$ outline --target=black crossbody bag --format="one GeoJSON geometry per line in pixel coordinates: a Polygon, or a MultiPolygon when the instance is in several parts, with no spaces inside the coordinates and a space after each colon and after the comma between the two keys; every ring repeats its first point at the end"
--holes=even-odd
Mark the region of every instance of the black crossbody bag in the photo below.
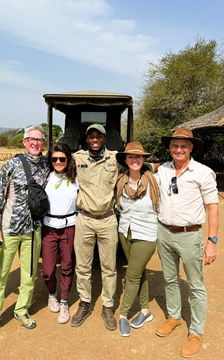
{"type": "MultiPolygon", "coordinates": [[[[28,203],[31,214],[33,221],[41,220],[48,212],[50,208],[49,200],[47,195],[43,187],[36,182],[33,177],[31,171],[30,166],[25,157],[23,154],[17,154],[16,156],[20,159],[23,165],[25,173],[27,180],[27,185],[25,185],[25,189],[28,190],[28,203]]],[[[34,234],[34,230],[32,233],[31,256],[31,261],[30,276],[32,276],[33,272],[33,252],[34,234]]]]}

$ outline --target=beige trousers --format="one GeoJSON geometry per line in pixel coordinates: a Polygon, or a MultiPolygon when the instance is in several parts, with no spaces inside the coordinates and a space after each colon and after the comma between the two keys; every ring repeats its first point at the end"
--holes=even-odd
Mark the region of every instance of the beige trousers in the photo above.
{"type": "Polygon", "coordinates": [[[101,294],[103,305],[107,307],[112,307],[114,304],[114,296],[116,289],[117,274],[116,267],[116,255],[118,239],[117,228],[117,220],[115,214],[105,219],[93,219],[79,213],[77,218],[75,238],[74,247],[75,247],[76,263],[77,289],[81,301],[91,302],[91,279],[92,265],[94,253],[94,247],[97,240],[101,270],[102,282],[102,290],[101,294]]]}

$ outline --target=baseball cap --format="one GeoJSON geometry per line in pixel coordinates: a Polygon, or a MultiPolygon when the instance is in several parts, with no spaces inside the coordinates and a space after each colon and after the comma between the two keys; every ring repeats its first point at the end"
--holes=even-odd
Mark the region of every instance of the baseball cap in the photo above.
{"type": "Polygon", "coordinates": [[[98,131],[104,135],[106,135],[106,132],[104,126],[100,124],[95,123],[95,124],[90,125],[86,130],[86,135],[87,135],[89,131],[94,129],[98,131]]]}

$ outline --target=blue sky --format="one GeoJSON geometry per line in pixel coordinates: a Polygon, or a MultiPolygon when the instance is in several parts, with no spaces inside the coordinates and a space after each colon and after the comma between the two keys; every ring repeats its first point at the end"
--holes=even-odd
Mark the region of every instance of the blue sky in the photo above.
{"type": "MultiPolygon", "coordinates": [[[[126,93],[136,98],[141,97],[145,71],[149,62],[157,62],[167,51],[178,52],[189,44],[193,45],[197,38],[202,38],[206,40],[216,40],[221,47],[224,42],[223,20],[224,4],[223,0],[160,0],[154,1],[146,0],[0,0],[0,100],[1,118],[0,127],[22,127],[47,121],[47,109],[42,94],[86,90],[96,90],[126,93]]],[[[63,126],[62,116],[56,112],[55,122],[63,126]]]]}

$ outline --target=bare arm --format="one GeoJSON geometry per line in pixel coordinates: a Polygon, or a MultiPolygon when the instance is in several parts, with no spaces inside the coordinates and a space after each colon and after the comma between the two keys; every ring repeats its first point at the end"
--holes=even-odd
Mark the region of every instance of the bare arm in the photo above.
{"type": "MultiPolygon", "coordinates": [[[[219,213],[218,204],[208,204],[207,206],[208,220],[208,236],[211,237],[217,237],[218,232],[219,218],[219,213]]],[[[204,261],[205,265],[208,265],[215,261],[217,253],[217,245],[212,243],[209,239],[207,242],[205,246],[204,255],[204,261]]]]}

